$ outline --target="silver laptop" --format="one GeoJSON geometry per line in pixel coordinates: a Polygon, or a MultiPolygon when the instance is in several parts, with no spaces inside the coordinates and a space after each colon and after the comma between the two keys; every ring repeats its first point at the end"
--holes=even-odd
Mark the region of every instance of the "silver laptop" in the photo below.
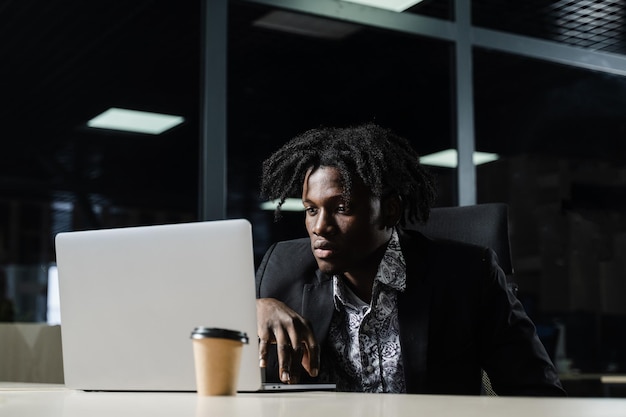
{"type": "MultiPolygon", "coordinates": [[[[197,326],[219,327],[243,331],[249,335],[250,343],[244,347],[237,391],[256,391],[266,389],[303,389],[309,387],[289,387],[278,384],[263,385],[258,362],[252,236],[250,223],[242,219],[59,233],[56,238],[56,250],[59,281],[65,386],[80,390],[151,391],[195,391],[195,377],[190,333],[197,326]]],[[[322,390],[333,387],[316,386],[322,390]]]]}

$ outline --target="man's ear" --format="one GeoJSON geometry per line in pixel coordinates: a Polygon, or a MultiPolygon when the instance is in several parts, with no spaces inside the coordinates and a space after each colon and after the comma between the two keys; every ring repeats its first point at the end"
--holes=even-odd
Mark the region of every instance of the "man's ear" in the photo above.
{"type": "Polygon", "coordinates": [[[404,211],[404,206],[402,200],[398,194],[392,193],[382,198],[381,204],[381,218],[382,222],[385,227],[392,227],[396,226],[399,222],[402,215],[404,211]]]}

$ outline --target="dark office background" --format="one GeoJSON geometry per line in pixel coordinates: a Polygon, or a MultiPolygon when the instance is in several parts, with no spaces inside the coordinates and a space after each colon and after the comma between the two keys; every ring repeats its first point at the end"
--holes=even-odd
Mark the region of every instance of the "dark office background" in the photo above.
{"type": "MultiPolygon", "coordinates": [[[[110,1],[65,1],[2,0],[0,8],[0,265],[7,272],[6,290],[15,303],[17,321],[45,321],[47,268],[54,263],[54,236],[61,231],[194,221],[199,219],[201,109],[202,5],[200,1],[176,2],[160,0],[110,1]],[[85,123],[111,106],[185,116],[185,123],[157,136],[91,129],[85,123]]],[[[513,261],[522,299],[554,355],[582,373],[626,373],[626,121],[626,77],[483,48],[473,48],[473,96],[476,150],[500,154],[500,160],[477,167],[477,202],[505,202],[509,204],[513,261]],[[567,351],[557,352],[556,341],[549,336],[559,329],[567,351]]],[[[256,255],[260,256],[272,241],[303,235],[302,213],[286,213],[282,222],[275,225],[272,213],[259,208],[258,186],[261,161],[292,136],[311,127],[376,121],[409,138],[421,155],[456,146],[454,49],[453,42],[281,10],[260,2],[230,1],[228,10],[227,87],[227,217],[245,217],[253,223],[256,255]],[[287,14],[287,19],[313,18],[322,32],[338,31],[343,36],[306,36],[269,28],[262,22],[275,10],[287,14]]],[[[620,56],[626,53],[626,1],[523,1],[475,0],[471,2],[472,25],[620,56]]],[[[444,0],[425,0],[405,12],[454,22],[454,4],[444,0]]],[[[433,168],[441,188],[438,206],[458,205],[456,171],[448,168],[433,168]]]]}

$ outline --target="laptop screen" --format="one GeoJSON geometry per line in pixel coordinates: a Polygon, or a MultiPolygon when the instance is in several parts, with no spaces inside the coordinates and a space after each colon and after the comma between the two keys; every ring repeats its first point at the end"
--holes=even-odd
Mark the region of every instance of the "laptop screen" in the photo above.
{"type": "Polygon", "coordinates": [[[195,391],[191,332],[196,326],[219,327],[247,332],[252,343],[244,346],[238,391],[253,391],[261,386],[256,339],[256,317],[252,239],[250,222],[242,219],[59,233],[56,238],[56,248],[59,283],[65,384],[70,388],[90,390],[195,391]]]}

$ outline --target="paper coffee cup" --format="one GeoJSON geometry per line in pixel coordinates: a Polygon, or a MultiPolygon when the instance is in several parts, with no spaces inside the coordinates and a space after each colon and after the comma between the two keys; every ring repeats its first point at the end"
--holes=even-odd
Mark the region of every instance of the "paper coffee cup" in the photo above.
{"type": "Polygon", "coordinates": [[[248,337],[246,333],[238,331],[218,328],[196,327],[191,334],[193,345],[197,391],[199,395],[236,395],[237,382],[241,360],[242,345],[248,343],[248,337]]]}

